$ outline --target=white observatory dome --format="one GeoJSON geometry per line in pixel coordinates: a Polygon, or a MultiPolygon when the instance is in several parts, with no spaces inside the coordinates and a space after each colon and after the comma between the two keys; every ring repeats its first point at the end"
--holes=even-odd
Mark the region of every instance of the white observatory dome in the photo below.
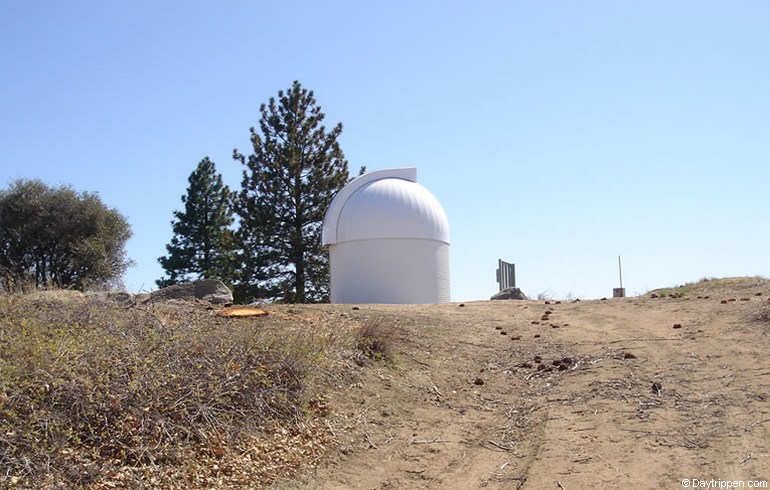
{"type": "Polygon", "coordinates": [[[335,197],[326,213],[323,229],[323,244],[329,246],[332,303],[440,303],[450,300],[449,271],[449,229],[447,217],[439,202],[428,190],[416,182],[416,168],[378,170],[358,177],[345,186],[335,197]]]}

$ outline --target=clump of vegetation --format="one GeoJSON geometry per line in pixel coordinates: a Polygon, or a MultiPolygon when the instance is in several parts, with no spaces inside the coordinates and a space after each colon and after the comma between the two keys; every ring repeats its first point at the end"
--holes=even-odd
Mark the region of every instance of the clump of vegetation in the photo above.
{"type": "Polygon", "coordinates": [[[397,326],[382,319],[373,319],[366,323],[359,331],[356,338],[356,349],[360,354],[369,359],[378,360],[393,361],[394,347],[395,343],[400,336],[400,331],[397,326]]]}
{"type": "Polygon", "coordinates": [[[770,325],[770,303],[766,303],[755,311],[753,316],[755,321],[765,325],[770,325]]]}
{"type": "Polygon", "coordinates": [[[696,297],[696,295],[709,295],[718,294],[726,292],[733,293],[748,293],[764,287],[769,281],[759,275],[754,277],[743,277],[721,278],[705,277],[696,282],[690,282],[674,287],[658,289],[649,292],[648,294],[656,294],[660,297],[682,298],[685,297],[696,297]]]}
{"type": "Polygon", "coordinates": [[[227,485],[255,488],[291,471],[302,461],[318,456],[331,438],[326,425],[319,421],[320,394],[307,389],[307,378],[315,369],[329,373],[336,364],[326,363],[328,342],[307,337],[310,333],[288,332],[278,319],[272,326],[211,316],[206,310],[170,304],[146,309],[98,304],[83,298],[64,301],[12,295],[0,298],[0,488],[93,488],[149,486],[153,488],[209,488],[227,485]]]}

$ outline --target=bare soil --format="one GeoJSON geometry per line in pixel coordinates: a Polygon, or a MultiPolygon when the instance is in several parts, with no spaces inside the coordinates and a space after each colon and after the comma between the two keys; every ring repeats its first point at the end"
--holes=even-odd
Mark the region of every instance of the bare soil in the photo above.
{"type": "Polygon", "coordinates": [[[495,489],[682,488],[682,479],[770,480],[770,359],[768,355],[770,281],[754,278],[707,281],[642,297],[584,301],[504,301],[435,305],[326,305],[295,307],[304,315],[318,314],[360,323],[377,322],[391,327],[392,361],[366,361],[360,380],[329,393],[328,427],[337,442],[320,463],[294,479],[276,482],[272,489],[495,489]],[[684,296],[669,298],[671,291],[684,296]]]}

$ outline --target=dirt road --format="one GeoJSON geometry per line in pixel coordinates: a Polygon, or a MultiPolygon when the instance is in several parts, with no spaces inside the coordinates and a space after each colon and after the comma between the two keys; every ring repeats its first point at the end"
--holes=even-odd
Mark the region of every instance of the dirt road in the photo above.
{"type": "Polygon", "coordinates": [[[484,489],[682,488],[682,479],[770,480],[770,322],[754,320],[758,311],[767,308],[770,282],[756,279],[714,281],[689,288],[683,298],[649,297],[569,302],[509,301],[423,306],[317,306],[343,310],[361,321],[388,322],[398,332],[393,363],[370,362],[364,370],[362,381],[331,395],[329,425],[339,443],[319,468],[309,470],[296,480],[277,483],[274,489],[484,489]]]}

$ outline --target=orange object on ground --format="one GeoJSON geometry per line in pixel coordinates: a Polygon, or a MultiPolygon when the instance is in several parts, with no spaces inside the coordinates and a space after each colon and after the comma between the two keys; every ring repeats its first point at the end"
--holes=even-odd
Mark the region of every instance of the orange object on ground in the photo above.
{"type": "Polygon", "coordinates": [[[218,316],[231,317],[243,317],[264,316],[268,315],[268,312],[262,309],[254,307],[248,306],[232,306],[219,311],[217,314],[218,316]]]}

